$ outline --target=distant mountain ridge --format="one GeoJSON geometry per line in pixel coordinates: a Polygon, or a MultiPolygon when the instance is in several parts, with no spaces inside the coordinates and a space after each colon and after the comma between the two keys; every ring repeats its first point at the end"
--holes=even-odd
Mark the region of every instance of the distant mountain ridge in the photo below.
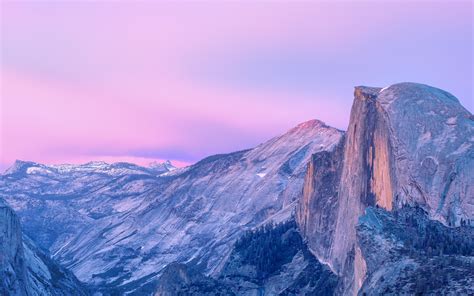
{"type": "Polygon", "coordinates": [[[169,172],[176,169],[169,160],[161,163],[157,162],[152,162],[146,167],[140,166],[132,163],[124,162],[118,162],[110,164],[102,161],[93,161],[83,164],[69,164],[47,165],[28,161],[16,160],[14,164],[3,173],[4,175],[27,174],[44,174],[53,173],[64,174],[76,172],[93,173],[116,174],[114,175],[129,174],[160,174],[169,172]]]}

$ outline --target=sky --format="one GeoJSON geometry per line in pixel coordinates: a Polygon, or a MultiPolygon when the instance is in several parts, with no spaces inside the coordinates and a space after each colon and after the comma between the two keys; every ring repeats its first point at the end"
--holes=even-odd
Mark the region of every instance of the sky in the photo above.
{"type": "Polygon", "coordinates": [[[284,132],[299,123],[316,118],[340,129],[346,129],[353,97],[353,87],[357,85],[383,86],[406,81],[424,83],[449,91],[470,111],[474,110],[473,85],[473,5],[471,1],[415,1],[261,2],[248,1],[220,2],[191,1],[173,2],[129,1],[1,1],[0,27],[0,169],[5,169],[18,159],[47,163],[82,163],[95,160],[133,162],[141,164],[169,159],[177,166],[187,165],[209,155],[250,148],[284,132]]]}

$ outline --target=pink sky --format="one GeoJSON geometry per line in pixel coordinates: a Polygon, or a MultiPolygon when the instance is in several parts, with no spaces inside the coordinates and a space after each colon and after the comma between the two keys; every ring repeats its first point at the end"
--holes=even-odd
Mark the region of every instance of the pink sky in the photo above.
{"type": "Polygon", "coordinates": [[[347,126],[354,85],[384,86],[403,81],[427,83],[450,91],[470,110],[474,109],[472,90],[473,15],[471,2],[432,3],[425,1],[416,3],[330,2],[258,2],[211,2],[161,3],[124,1],[64,2],[1,2],[0,169],[9,166],[16,158],[46,163],[77,163],[91,160],[128,161],[145,164],[154,160],[170,159],[178,166],[193,162],[208,155],[250,148],[304,121],[315,118],[342,129],[347,126]]]}

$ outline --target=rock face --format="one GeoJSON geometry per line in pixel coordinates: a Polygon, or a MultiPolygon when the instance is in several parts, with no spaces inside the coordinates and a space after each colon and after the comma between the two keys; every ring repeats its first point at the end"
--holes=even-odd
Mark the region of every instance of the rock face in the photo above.
{"type": "Polygon", "coordinates": [[[339,198],[338,191],[338,187],[342,169],[345,138],[342,136],[334,150],[328,151],[323,151],[313,154],[308,164],[304,185],[302,197],[299,201],[296,212],[296,216],[299,226],[301,232],[307,240],[312,252],[317,255],[320,261],[325,262],[329,262],[332,242],[336,225],[335,220],[337,216],[339,198]]]}
{"type": "Polygon", "coordinates": [[[30,240],[22,235],[20,221],[12,210],[0,198],[0,295],[88,295],[87,291],[72,273],[59,266],[36,248],[30,240]]]}
{"type": "Polygon", "coordinates": [[[53,254],[54,258],[72,270],[80,280],[96,286],[105,293],[119,293],[139,291],[142,287],[153,284],[165,266],[173,262],[182,263],[193,261],[204,275],[217,276],[222,269],[235,241],[244,231],[272,221],[285,221],[290,217],[301,194],[308,161],[314,153],[333,150],[344,133],[328,126],[318,120],[303,123],[280,136],[249,150],[209,157],[189,167],[158,174],[151,169],[125,164],[90,163],[82,166],[47,166],[31,163],[19,162],[0,179],[0,193],[19,214],[28,234],[53,254]]]}
{"type": "Polygon", "coordinates": [[[472,221],[474,217],[474,125],[473,116],[459,104],[458,100],[447,92],[425,85],[410,83],[401,83],[385,88],[356,87],[349,125],[344,142],[340,144],[343,150],[341,159],[335,154],[315,155],[308,169],[303,197],[298,207],[297,220],[311,248],[320,260],[328,263],[335,272],[342,277],[340,292],[357,294],[366,276],[367,266],[356,237],[356,225],[368,206],[377,206],[390,211],[401,208],[404,204],[421,206],[430,217],[450,226],[458,226],[463,221],[472,221]]]}
{"type": "Polygon", "coordinates": [[[474,216],[474,116],[463,108],[455,97],[444,91],[424,85],[405,83],[392,86],[382,91],[377,99],[387,116],[393,149],[392,181],[395,189],[393,193],[394,204],[399,208],[403,204],[419,204],[428,212],[431,217],[451,226],[459,226],[461,220],[472,220],[474,216]]]}

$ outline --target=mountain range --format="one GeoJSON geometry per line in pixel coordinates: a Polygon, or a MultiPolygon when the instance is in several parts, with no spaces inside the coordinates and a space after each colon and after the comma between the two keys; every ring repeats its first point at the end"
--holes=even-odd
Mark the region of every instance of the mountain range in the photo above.
{"type": "Polygon", "coordinates": [[[83,165],[47,165],[19,160],[0,176],[0,207],[1,291],[7,295],[313,295],[474,294],[474,116],[462,106],[454,96],[440,89],[416,83],[400,83],[383,88],[356,86],[347,132],[335,129],[318,120],[308,121],[252,149],[208,157],[188,167],[176,168],[169,162],[144,167],[128,163],[91,162],[83,165]]]}

